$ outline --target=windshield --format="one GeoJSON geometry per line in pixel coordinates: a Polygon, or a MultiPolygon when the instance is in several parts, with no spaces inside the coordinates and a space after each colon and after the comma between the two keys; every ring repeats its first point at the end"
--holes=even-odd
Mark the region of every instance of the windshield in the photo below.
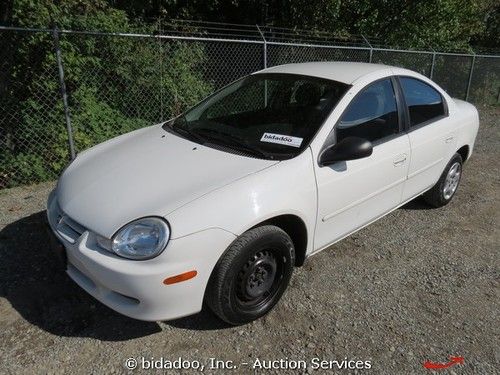
{"type": "Polygon", "coordinates": [[[178,117],[169,125],[174,131],[195,141],[209,146],[218,145],[229,151],[233,150],[247,155],[270,159],[286,159],[298,155],[310,142],[329,114],[345,92],[348,86],[339,82],[307,76],[288,74],[255,74],[244,78],[229,85],[178,117]]]}

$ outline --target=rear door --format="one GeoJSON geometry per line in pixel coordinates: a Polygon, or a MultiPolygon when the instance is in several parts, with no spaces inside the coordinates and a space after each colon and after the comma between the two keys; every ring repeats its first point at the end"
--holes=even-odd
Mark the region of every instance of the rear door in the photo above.
{"type": "Polygon", "coordinates": [[[413,198],[431,187],[436,183],[455,149],[457,132],[455,127],[449,117],[446,102],[442,95],[428,83],[413,77],[402,76],[398,78],[403,98],[407,108],[406,113],[407,131],[411,147],[411,151],[408,175],[408,179],[403,190],[403,201],[413,198]]]}
{"type": "Polygon", "coordinates": [[[373,82],[360,91],[352,100],[335,127],[334,133],[337,143],[346,137],[353,136],[367,139],[373,143],[373,152],[371,156],[362,159],[337,162],[329,166],[320,167],[316,162],[315,167],[318,190],[318,213],[315,240],[315,248],[320,249],[365,225],[396,207],[400,204],[403,187],[407,174],[409,155],[409,139],[402,126],[402,117],[398,107],[403,110],[394,89],[395,83],[390,77],[373,82]]]}

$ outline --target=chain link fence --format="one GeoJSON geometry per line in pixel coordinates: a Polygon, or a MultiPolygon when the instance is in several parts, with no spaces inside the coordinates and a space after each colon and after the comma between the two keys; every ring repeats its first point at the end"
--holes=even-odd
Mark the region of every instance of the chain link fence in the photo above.
{"type": "Polygon", "coordinates": [[[178,114],[215,90],[241,77],[266,67],[295,62],[338,60],[381,63],[409,68],[432,78],[454,97],[471,101],[477,104],[498,104],[500,92],[500,56],[441,53],[430,51],[408,51],[374,47],[364,38],[360,41],[326,41],[318,38],[298,40],[285,29],[253,28],[246,26],[245,35],[239,29],[237,34],[222,33],[223,28],[217,27],[217,34],[186,34],[163,32],[155,34],[128,34],[0,27],[0,189],[56,179],[62,170],[76,153],[120,134],[168,119],[178,114]]]}

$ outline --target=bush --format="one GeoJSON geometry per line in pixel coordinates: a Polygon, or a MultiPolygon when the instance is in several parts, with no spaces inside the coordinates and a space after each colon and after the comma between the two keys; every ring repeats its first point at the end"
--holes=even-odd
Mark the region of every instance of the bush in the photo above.
{"type": "MultiPolygon", "coordinates": [[[[62,34],[60,41],[76,151],[80,151],[118,135],[164,120],[179,113],[205,96],[213,89],[203,78],[201,66],[205,65],[205,51],[200,44],[108,35],[102,36],[75,34],[62,34]]],[[[0,135],[4,140],[0,152],[0,188],[39,182],[56,178],[69,160],[68,136],[64,116],[52,36],[47,33],[27,34],[20,39],[16,33],[11,33],[9,38],[0,38],[0,49],[6,53],[4,74],[0,75],[0,89],[6,94],[2,95],[0,103],[6,112],[0,120],[2,124],[0,135]]],[[[124,13],[117,11],[105,16],[98,10],[96,17],[78,18],[78,29],[84,28],[127,31],[136,27],[130,25],[124,13]]]]}

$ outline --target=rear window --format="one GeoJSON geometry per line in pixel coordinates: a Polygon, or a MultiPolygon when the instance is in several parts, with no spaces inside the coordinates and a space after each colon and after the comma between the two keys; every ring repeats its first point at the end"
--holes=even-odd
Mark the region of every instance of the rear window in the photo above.
{"type": "Polygon", "coordinates": [[[417,79],[406,77],[401,77],[400,80],[404,96],[409,109],[410,121],[410,127],[413,127],[428,121],[439,118],[445,115],[445,108],[441,94],[431,86],[417,79]]]}

